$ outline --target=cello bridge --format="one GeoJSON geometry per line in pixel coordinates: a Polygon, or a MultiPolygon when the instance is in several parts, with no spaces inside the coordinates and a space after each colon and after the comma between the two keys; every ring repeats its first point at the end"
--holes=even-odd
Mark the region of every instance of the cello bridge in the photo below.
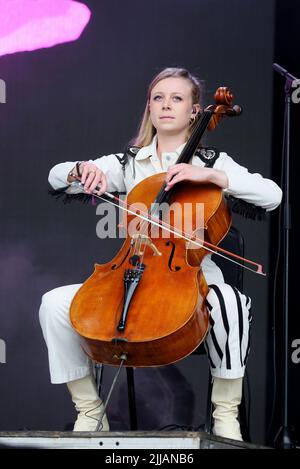
{"type": "Polygon", "coordinates": [[[138,255],[143,255],[143,253],[141,249],[142,245],[144,245],[148,246],[152,249],[153,253],[153,255],[159,256],[163,255],[162,254],[157,248],[149,236],[148,236],[144,234],[134,234],[133,233],[132,238],[135,242],[137,241],[139,242],[138,247],[139,245],[139,250],[138,255]]]}

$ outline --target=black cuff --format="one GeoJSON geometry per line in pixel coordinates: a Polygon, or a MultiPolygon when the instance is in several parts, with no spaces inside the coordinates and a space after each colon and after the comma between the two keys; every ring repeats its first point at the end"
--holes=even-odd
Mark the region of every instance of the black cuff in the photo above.
{"type": "Polygon", "coordinates": [[[71,186],[66,186],[58,190],[52,189],[48,189],[48,194],[54,197],[58,200],[59,198],[65,204],[72,203],[70,202],[78,201],[83,203],[87,203],[92,201],[92,197],[90,194],[80,193],[75,194],[71,194],[64,192],[71,186]]]}
{"type": "Polygon", "coordinates": [[[248,218],[255,220],[266,220],[266,209],[263,208],[234,197],[230,195],[225,195],[229,207],[233,212],[243,216],[243,217],[248,218]]]}

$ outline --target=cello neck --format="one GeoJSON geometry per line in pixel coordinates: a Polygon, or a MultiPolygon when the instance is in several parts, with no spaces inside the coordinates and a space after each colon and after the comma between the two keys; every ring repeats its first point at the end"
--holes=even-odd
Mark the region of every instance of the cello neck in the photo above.
{"type": "MultiPolygon", "coordinates": [[[[177,160],[175,164],[184,163],[189,163],[198,146],[201,139],[207,127],[214,112],[211,108],[210,110],[205,110],[202,114],[185,146],[177,160]]],[[[169,200],[173,190],[173,188],[167,192],[165,190],[166,184],[163,184],[155,200],[155,204],[161,204],[169,200]]]]}
{"type": "Polygon", "coordinates": [[[194,154],[208,125],[212,116],[215,111],[211,110],[206,110],[202,113],[201,117],[197,123],[189,139],[186,144],[177,161],[176,164],[183,163],[189,163],[191,158],[194,154]]]}

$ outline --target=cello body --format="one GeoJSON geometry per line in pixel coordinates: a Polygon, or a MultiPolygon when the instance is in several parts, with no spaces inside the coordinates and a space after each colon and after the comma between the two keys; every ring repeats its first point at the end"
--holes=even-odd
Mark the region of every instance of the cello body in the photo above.
{"type": "MultiPolygon", "coordinates": [[[[204,303],[208,288],[200,266],[201,262],[207,251],[202,247],[193,248],[186,240],[174,234],[158,228],[157,236],[153,237],[144,223],[138,220],[136,227],[144,229],[145,237],[129,235],[120,250],[111,262],[102,265],[96,264],[94,272],[84,283],[75,296],[72,302],[70,312],[71,323],[81,338],[84,351],[93,361],[111,365],[119,365],[121,360],[125,360],[124,365],[139,367],[164,365],[178,361],[191,353],[204,339],[208,329],[208,313],[204,303]]],[[[183,207],[188,207],[190,234],[197,235],[199,228],[203,229],[204,240],[216,245],[222,240],[230,228],[231,216],[227,208],[221,189],[213,184],[197,184],[186,182],[177,184],[168,202],[172,208],[172,202],[176,202],[174,211],[169,212],[168,224],[175,230],[181,230],[186,222],[186,213],[183,207]],[[199,205],[204,207],[203,227],[197,226],[197,212],[199,205]]],[[[127,204],[131,207],[140,202],[149,209],[165,179],[165,172],[147,178],[135,186],[127,198],[127,204]]],[[[136,219],[132,214],[127,221],[127,226],[136,219]]]]}

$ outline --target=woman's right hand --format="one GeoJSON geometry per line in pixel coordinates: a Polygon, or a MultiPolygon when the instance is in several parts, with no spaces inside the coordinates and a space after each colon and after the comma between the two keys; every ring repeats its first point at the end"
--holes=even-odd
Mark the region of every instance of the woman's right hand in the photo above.
{"type": "Polygon", "coordinates": [[[79,165],[79,169],[81,176],[81,182],[84,187],[84,191],[89,194],[94,193],[98,195],[102,195],[107,189],[107,179],[105,173],[97,166],[91,161],[84,161],[79,165]]]}

